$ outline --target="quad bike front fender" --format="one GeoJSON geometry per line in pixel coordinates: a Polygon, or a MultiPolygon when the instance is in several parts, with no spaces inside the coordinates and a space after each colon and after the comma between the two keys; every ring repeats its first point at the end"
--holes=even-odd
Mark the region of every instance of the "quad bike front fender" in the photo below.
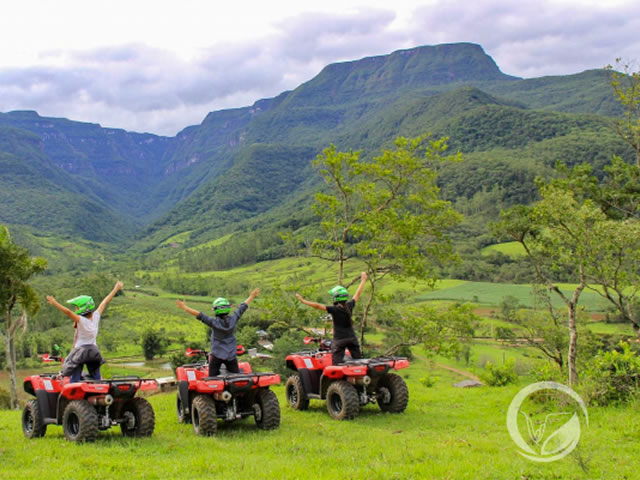
{"type": "Polygon", "coordinates": [[[281,379],[279,375],[277,374],[273,374],[275,375],[264,376],[260,376],[258,379],[258,387],[266,387],[272,385],[280,384],[281,383],[281,379]]]}

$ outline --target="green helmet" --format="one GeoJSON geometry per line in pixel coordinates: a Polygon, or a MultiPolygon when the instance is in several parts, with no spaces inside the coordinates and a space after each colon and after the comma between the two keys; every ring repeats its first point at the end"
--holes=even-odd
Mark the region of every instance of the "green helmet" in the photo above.
{"type": "Polygon", "coordinates": [[[216,315],[228,314],[231,309],[230,302],[226,299],[222,297],[217,297],[212,303],[214,311],[216,315]]]}
{"type": "Polygon", "coordinates": [[[95,304],[93,298],[89,296],[85,295],[81,295],[67,301],[67,303],[72,305],[77,308],[74,313],[78,315],[83,315],[92,312],[95,308],[95,304]]]}
{"type": "Polygon", "coordinates": [[[339,285],[332,288],[329,292],[334,302],[346,301],[349,297],[347,289],[344,287],[339,285]]]}

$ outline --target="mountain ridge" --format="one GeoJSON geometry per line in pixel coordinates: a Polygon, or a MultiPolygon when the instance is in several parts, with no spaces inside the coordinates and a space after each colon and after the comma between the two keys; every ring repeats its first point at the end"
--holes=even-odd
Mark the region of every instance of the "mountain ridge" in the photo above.
{"type": "MultiPolygon", "coordinates": [[[[510,110],[548,110],[550,123],[566,121],[552,113],[583,111],[615,116],[616,110],[605,73],[597,69],[569,76],[523,79],[502,73],[496,63],[478,44],[462,43],[418,47],[351,61],[327,65],[318,75],[294,89],[266,99],[259,99],[250,106],[209,112],[200,124],[186,127],[173,138],[103,127],[97,124],[41,116],[35,111],[0,112],[0,125],[23,131],[0,129],[0,148],[13,142],[37,144],[42,155],[32,155],[30,149],[13,148],[13,157],[2,157],[16,169],[22,161],[25,171],[37,176],[39,167],[52,179],[66,179],[79,198],[65,200],[72,210],[84,211],[87,206],[119,225],[97,239],[134,238],[131,232],[138,231],[138,241],[147,237],[157,245],[179,231],[228,228],[236,221],[244,221],[299,195],[316,181],[309,161],[331,142],[344,149],[363,149],[366,156],[392,141],[399,134],[416,135],[430,131],[444,136],[452,132],[466,136],[478,128],[473,122],[497,121],[495,117],[514,115],[510,110]],[[466,112],[469,125],[463,128],[456,116],[466,112]],[[226,212],[223,220],[206,212],[218,209],[226,212]],[[230,189],[239,198],[224,200],[225,189],[230,189]],[[493,117],[476,110],[484,104],[493,117]],[[266,181],[269,189],[250,188],[266,181]],[[122,226],[111,217],[121,217],[122,226]]],[[[473,142],[453,138],[455,148],[470,148],[473,142]]],[[[488,150],[497,145],[490,132],[483,132],[488,150]]],[[[57,191],[48,179],[42,178],[42,190],[57,191]]],[[[0,220],[11,223],[21,220],[5,213],[0,220]]],[[[544,122],[542,114],[530,114],[531,122],[544,122]]],[[[71,219],[66,227],[82,235],[71,219]]],[[[16,198],[27,193],[14,185],[16,198]]],[[[0,186],[11,186],[9,179],[1,178],[0,186]]],[[[55,204],[55,195],[46,195],[55,204]]],[[[29,225],[37,226],[38,222],[31,219],[29,225]]]]}

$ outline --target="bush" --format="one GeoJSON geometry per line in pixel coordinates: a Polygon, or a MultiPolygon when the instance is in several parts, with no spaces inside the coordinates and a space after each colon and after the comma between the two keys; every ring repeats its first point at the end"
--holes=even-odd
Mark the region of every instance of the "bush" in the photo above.
{"type": "Polygon", "coordinates": [[[257,347],[259,338],[256,327],[252,325],[244,325],[236,334],[237,344],[242,345],[247,349],[257,347]]]}
{"type": "Polygon", "coordinates": [[[0,409],[9,409],[11,404],[10,401],[10,392],[0,387],[0,409]]]}
{"type": "Polygon", "coordinates": [[[632,351],[628,343],[620,342],[620,351],[599,352],[587,365],[584,377],[584,393],[590,403],[603,406],[611,404],[619,404],[628,402],[637,397],[640,390],[640,357],[632,351]]]}
{"type": "Polygon", "coordinates": [[[515,371],[515,363],[513,359],[509,359],[501,366],[495,366],[490,362],[486,363],[484,371],[480,373],[480,377],[486,385],[495,386],[504,386],[508,384],[513,383],[518,379],[517,375],[515,371]]]}
{"type": "Polygon", "coordinates": [[[276,373],[280,374],[283,380],[295,372],[286,368],[286,363],[285,358],[288,354],[299,351],[304,349],[303,339],[305,334],[292,330],[285,333],[275,341],[272,353],[273,358],[269,359],[269,367],[276,373]]]}
{"type": "Polygon", "coordinates": [[[169,342],[165,335],[165,329],[155,330],[151,328],[147,328],[143,333],[142,338],[142,347],[144,356],[146,360],[152,360],[155,356],[159,356],[165,353],[169,342]]]}
{"type": "Polygon", "coordinates": [[[439,376],[434,376],[429,373],[425,376],[420,378],[420,383],[424,386],[428,388],[432,388],[439,379],[439,376]]]}
{"type": "Polygon", "coordinates": [[[177,368],[188,363],[192,362],[193,360],[185,356],[183,352],[179,352],[172,354],[169,358],[169,362],[171,366],[175,375],[177,368]]]}
{"type": "Polygon", "coordinates": [[[560,368],[555,364],[549,362],[545,362],[532,370],[532,374],[537,382],[549,381],[553,381],[557,382],[562,383],[566,381],[567,373],[560,368]]]}

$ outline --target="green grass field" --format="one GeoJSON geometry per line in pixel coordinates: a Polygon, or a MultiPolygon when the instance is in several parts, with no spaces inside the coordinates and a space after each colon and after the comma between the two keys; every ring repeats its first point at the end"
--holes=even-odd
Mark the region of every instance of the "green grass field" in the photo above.
{"type": "Polygon", "coordinates": [[[215,438],[195,437],[190,425],[177,424],[174,408],[175,393],[160,394],[150,397],[156,416],[156,429],[151,439],[124,439],[116,428],[102,433],[94,444],[72,444],[64,440],[61,427],[49,426],[45,438],[28,440],[22,436],[19,411],[0,411],[0,477],[8,479],[28,479],[41,477],[45,471],[59,478],[111,479],[115,477],[154,479],[207,478],[303,479],[310,478],[385,479],[439,478],[446,479],[636,479],[640,463],[637,450],[640,445],[640,418],[634,405],[623,408],[589,408],[589,427],[584,428],[578,450],[562,460],[548,464],[532,462],[520,456],[506,429],[505,414],[513,397],[529,380],[522,378],[520,385],[498,388],[487,387],[460,389],[451,385],[462,378],[445,370],[433,371],[440,378],[432,389],[423,386],[418,379],[431,371],[427,362],[418,359],[404,374],[410,390],[410,407],[402,414],[383,414],[374,406],[366,406],[356,420],[340,422],[329,419],[323,402],[313,401],[309,411],[299,412],[286,407],[283,387],[276,387],[282,410],[282,426],[276,431],[259,431],[251,418],[231,424],[220,424],[215,438]]]}
{"type": "Polygon", "coordinates": [[[517,258],[526,255],[524,248],[519,242],[507,242],[488,246],[482,249],[481,252],[484,256],[485,255],[491,252],[499,252],[505,255],[513,258],[517,258]]]}
{"type": "MultiPolygon", "coordinates": [[[[282,410],[282,428],[271,432],[258,431],[250,418],[233,424],[221,424],[214,438],[195,437],[190,425],[179,425],[175,419],[175,393],[158,394],[149,398],[156,412],[156,429],[152,439],[124,439],[117,428],[101,434],[94,445],[75,445],[64,440],[61,427],[50,426],[45,438],[27,441],[20,430],[20,412],[0,411],[0,479],[32,479],[45,471],[61,478],[111,479],[117,477],[153,479],[204,478],[292,479],[321,478],[371,479],[601,479],[638,478],[640,437],[639,405],[589,409],[589,427],[584,428],[578,450],[562,460],[548,464],[532,462],[520,456],[506,429],[505,416],[510,402],[519,389],[535,381],[528,375],[533,366],[545,361],[535,349],[505,345],[492,339],[474,339],[468,361],[437,357],[429,362],[425,349],[415,346],[412,366],[402,372],[411,390],[408,410],[400,415],[383,414],[374,406],[367,406],[356,420],[342,423],[329,419],[323,402],[312,401],[310,411],[298,412],[286,407],[283,386],[276,387],[282,410]],[[507,387],[453,388],[452,384],[466,378],[437,365],[441,365],[479,374],[487,360],[498,365],[513,358],[520,383],[507,387]],[[430,389],[420,379],[439,377],[430,389]]],[[[164,329],[172,350],[180,350],[185,339],[207,343],[202,325],[176,308],[174,299],[184,296],[149,285],[142,285],[139,290],[125,285],[125,295],[112,301],[102,324],[99,342],[108,363],[103,369],[104,377],[127,373],[150,377],[168,376],[167,357],[143,364],[139,340],[145,328],[164,329]]],[[[425,285],[387,281],[379,287],[385,294],[399,294],[404,301],[416,306],[461,301],[474,303],[481,317],[476,334],[485,336],[499,326],[513,329],[514,325],[494,317],[499,303],[507,295],[513,295],[525,306],[533,305],[529,285],[506,285],[443,279],[432,290],[425,285]]],[[[290,258],[222,272],[208,272],[192,276],[242,279],[266,292],[276,282],[311,287],[319,297],[326,297],[326,292],[335,282],[335,268],[314,258],[290,258]]],[[[588,327],[598,333],[633,333],[627,325],[590,322],[588,327]]],[[[584,292],[581,303],[589,312],[602,312],[604,307],[596,293],[584,292]]],[[[195,309],[209,310],[211,297],[190,295],[185,298],[195,309]]],[[[346,267],[345,279],[357,278],[362,266],[354,262],[346,267]]],[[[57,366],[21,371],[19,377],[39,371],[55,371],[57,366]]],[[[382,331],[367,336],[368,342],[382,342],[382,331]]],[[[261,305],[258,297],[247,315],[259,314],[261,305]]],[[[235,304],[247,296],[245,292],[229,295],[235,304]]],[[[0,372],[0,387],[8,388],[6,372],[0,372]]],[[[73,338],[70,325],[64,335],[73,338]]]]}
{"type": "MultiPolygon", "coordinates": [[[[470,302],[482,305],[497,306],[505,296],[516,297],[523,307],[533,308],[536,300],[532,294],[530,285],[520,285],[483,282],[464,282],[451,285],[428,292],[419,294],[416,298],[423,301],[446,300],[470,302]]],[[[607,303],[596,293],[589,291],[583,291],[579,304],[588,311],[595,312],[601,312],[608,307],[607,303]]],[[[557,296],[553,296],[552,301],[555,307],[560,307],[564,304],[557,296]]],[[[572,291],[570,285],[561,285],[562,290],[570,295],[572,291]]]]}

